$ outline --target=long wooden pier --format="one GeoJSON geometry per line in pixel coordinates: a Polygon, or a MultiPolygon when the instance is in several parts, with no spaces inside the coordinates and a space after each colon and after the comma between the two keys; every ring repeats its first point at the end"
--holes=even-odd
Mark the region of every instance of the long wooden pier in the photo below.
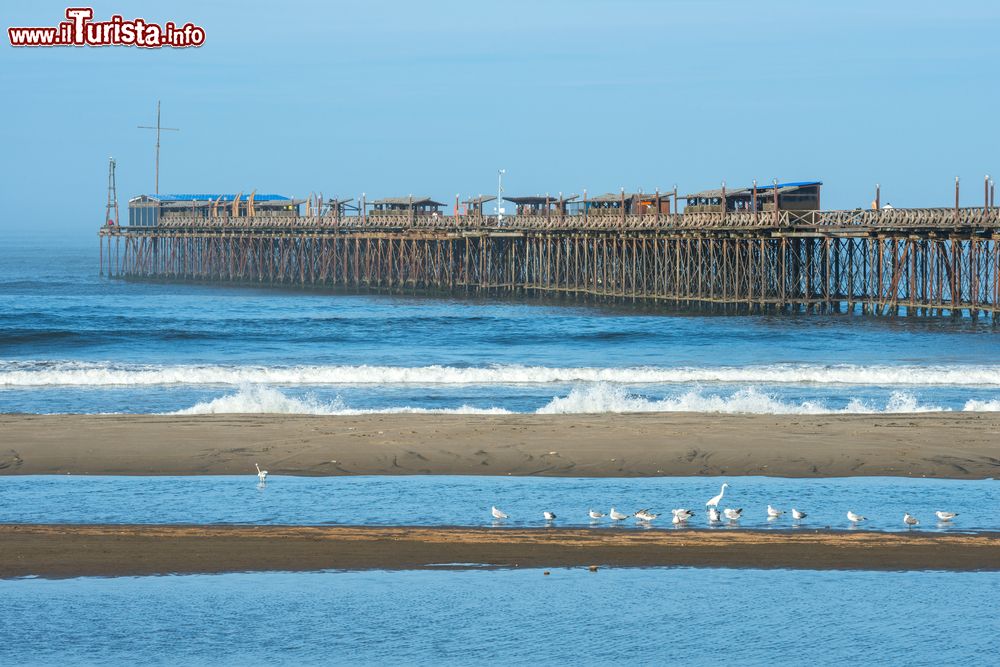
{"type": "Polygon", "coordinates": [[[230,218],[178,217],[150,227],[105,226],[100,230],[102,274],[127,279],[215,282],[263,286],[307,287],[400,293],[435,292],[476,295],[564,295],[588,300],[649,302],[678,308],[747,313],[770,312],[814,312],[996,318],[1000,296],[1000,210],[993,207],[911,209],[575,215],[554,213],[524,216],[383,214],[280,217],[263,215],[230,218]]]}

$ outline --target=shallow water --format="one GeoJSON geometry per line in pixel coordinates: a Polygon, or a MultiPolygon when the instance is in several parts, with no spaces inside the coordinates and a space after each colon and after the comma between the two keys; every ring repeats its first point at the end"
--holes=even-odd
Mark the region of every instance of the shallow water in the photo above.
{"type": "MultiPolygon", "coordinates": [[[[718,492],[723,478],[656,478],[622,479],[442,476],[270,477],[266,486],[259,486],[255,475],[196,477],[29,476],[0,477],[0,522],[33,523],[214,523],[387,525],[544,526],[543,509],[556,513],[555,526],[592,526],[596,529],[638,529],[633,520],[591,522],[586,512],[590,507],[607,513],[611,505],[626,513],[649,507],[666,514],[652,525],[670,529],[669,510],[682,507],[694,509],[698,514],[688,523],[691,529],[709,529],[703,503],[718,492]],[[495,524],[489,512],[493,504],[510,514],[510,519],[495,524]]],[[[849,509],[869,518],[860,528],[892,531],[908,529],[901,523],[904,511],[921,518],[921,529],[963,531],[1000,530],[1000,482],[894,478],[787,479],[760,477],[725,478],[731,484],[722,506],[744,508],[741,528],[851,528],[845,514],[849,509]],[[788,515],[772,522],[766,518],[767,504],[789,511],[793,506],[810,514],[803,522],[793,522],[788,515]],[[937,509],[961,513],[952,524],[940,524],[932,513],[937,509]]],[[[727,523],[714,527],[721,530],[736,529],[727,523]]]]}
{"type": "Polygon", "coordinates": [[[1000,592],[1000,573],[898,573],[682,569],[554,570],[546,577],[541,570],[275,573],[97,579],[0,581],[1,664],[11,665],[45,664],[294,665],[308,664],[503,665],[549,664],[822,665],[844,664],[995,665],[999,617],[991,611],[1000,592]]]}
{"type": "Polygon", "coordinates": [[[963,321],[814,316],[733,317],[686,315],[633,307],[595,307],[569,302],[463,300],[319,293],[196,285],[148,284],[105,279],[97,275],[97,239],[16,239],[0,264],[0,412],[270,412],[338,414],[366,411],[548,412],[699,411],[770,413],[879,412],[1000,410],[1000,338],[995,327],[963,321]]]}

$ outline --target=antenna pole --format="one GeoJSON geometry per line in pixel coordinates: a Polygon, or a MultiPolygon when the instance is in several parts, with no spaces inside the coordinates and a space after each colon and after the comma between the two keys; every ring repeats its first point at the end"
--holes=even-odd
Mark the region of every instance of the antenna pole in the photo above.
{"type": "Polygon", "coordinates": [[[116,180],[115,176],[116,162],[114,158],[110,156],[109,160],[108,177],[108,193],[105,217],[105,225],[119,227],[119,213],[116,189],[116,180]]]}
{"type": "Polygon", "coordinates": [[[156,131],[155,160],[155,175],[154,188],[155,194],[159,194],[158,186],[159,168],[160,138],[161,131],[165,130],[170,131],[179,131],[180,128],[162,127],[161,122],[161,103],[158,99],[157,104],[156,126],[136,126],[140,129],[148,129],[156,131]]]}
{"type": "Polygon", "coordinates": [[[498,169],[498,185],[497,208],[497,221],[499,225],[503,218],[502,199],[503,190],[502,181],[503,176],[505,173],[505,169],[498,169]]]}

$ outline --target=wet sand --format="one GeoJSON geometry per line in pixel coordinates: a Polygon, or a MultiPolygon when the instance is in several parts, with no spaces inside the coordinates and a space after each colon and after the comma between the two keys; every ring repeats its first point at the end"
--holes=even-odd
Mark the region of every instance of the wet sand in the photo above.
{"type": "Polygon", "coordinates": [[[1000,570],[1000,533],[975,534],[892,533],[805,530],[785,531],[568,529],[258,526],[14,525],[0,525],[0,577],[39,576],[53,578],[84,576],[114,576],[245,571],[288,571],[451,568],[482,566],[503,568],[692,566],[711,567],[878,570],[1000,570]]]}
{"type": "Polygon", "coordinates": [[[877,475],[977,479],[1000,476],[1000,413],[956,413],[873,415],[729,415],[690,413],[615,415],[376,415],[354,416],[252,415],[164,416],[110,415],[0,415],[0,474],[69,474],[164,475],[250,474],[256,462],[275,475],[410,475],[414,474],[523,475],[586,477],[761,475],[792,477],[870,476],[877,475]]]}

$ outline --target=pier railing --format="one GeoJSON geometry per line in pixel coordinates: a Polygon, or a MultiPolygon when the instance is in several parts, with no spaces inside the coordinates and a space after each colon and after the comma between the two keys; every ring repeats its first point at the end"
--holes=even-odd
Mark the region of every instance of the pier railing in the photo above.
{"type": "Polygon", "coordinates": [[[569,296],[589,300],[646,302],[677,307],[745,312],[780,311],[860,312],[885,315],[996,317],[1000,300],[1000,210],[981,208],[953,208],[608,215],[467,216],[409,215],[202,218],[188,217],[165,218],[153,227],[105,227],[101,229],[101,270],[104,274],[134,279],[202,281],[393,292],[432,292],[569,296]]]}
{"type": "Polygon", "coordinates": [[[921,230],[932,228],[948,229],[957,227],[987,229],[1000,229],[1000,209],[979,207],[957,208],[935,208],[866,210],[752,212],[621,215],[594,214],[509,216],[471,216],[372,214],[364,216],[269,216],[208,218],[192,216],[164,217],[156,229],[225,229],[296,228],[397,230],[418,229],[447,230],[510,230],[525,231],[548,230],[664,230],[717,229],[722,230],[804,228],[885,228],[921,230]]]}

